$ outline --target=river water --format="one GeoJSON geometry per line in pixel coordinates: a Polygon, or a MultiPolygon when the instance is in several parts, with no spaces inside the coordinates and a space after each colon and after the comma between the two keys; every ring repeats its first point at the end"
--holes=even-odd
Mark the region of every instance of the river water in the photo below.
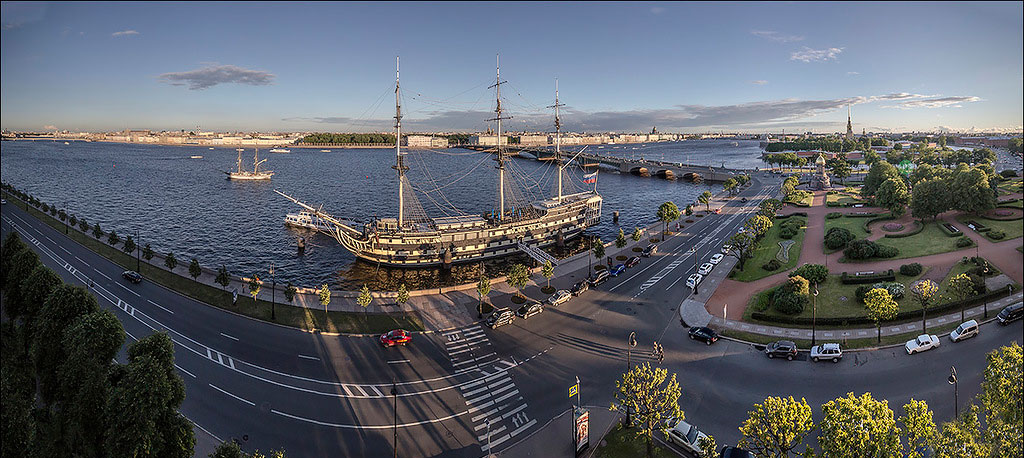
{"type": "MultiPolygon", "coordinates": [[[[275,266],[277,281],[309,286],[327,282],[335,288],[355,289],[365,283],[375,290],[390,290],[402,281],[412,289],[474,280],[478,266],[457,266],[450,271],[439,269],[388,269],[357,260],[329,236],[283,226],[284,216],[299,207],[273,192],[275,188],[309,204],[318,205],[333,215],[356,221],[396,215],[397,195],[393,149],[292,149],[290,154],[260,153],[268,161],[260,168],[276,171],[269,182],[243,182],[227,180],[222,170],[234,170],[237,153],[234,148],[103,143],[34,141],[4,141],[0,147],[2,180],[62,209],[66,202],[69,212],[125,236],[139,232],[142,244],[148,243],[159,253],[173,252],[182,263],[194,257],[207,268],[226,264],[230,273],[247,276],[257,272],[264,279],[272,262],[275,266]],[[297,254],[297,241],[304,236],[308,247],[303,255],[297,254]]],[[[470,214],[488,213],[496,204],[497,172],[489,154],[457,149],[407,152],[408,175],[427,215],[455,214],[453,207],[470,214]]],[[[634,227],[654,223],[657,206],[668,199],[683,207],[705,190],[720,191],[720,186],[632,176],[602,169],[596,187],[604,199],[602,223],[589,231],[611,242],[621,226],[628,235],[634,227]],[[613,222],[612,211],[620,212],[618,225],[613,222]]],[[[735,168],[760,167],[758,141],[688,140],[683,142],[592,146],[586,152],[735,168]]],[[[510,159],[508,169],[520,182],[524,200],[554,194],[554,168],[547,163],[523,159],[510,159]]],[[[490,275],[501,274],[513,258],[485,264],[490,275]]],[[[569,171],[566,188],[582,188],[581,170],[569,171]]],[[[243,152],[243,166],[251,169],[253,149],[243,152]]]]}

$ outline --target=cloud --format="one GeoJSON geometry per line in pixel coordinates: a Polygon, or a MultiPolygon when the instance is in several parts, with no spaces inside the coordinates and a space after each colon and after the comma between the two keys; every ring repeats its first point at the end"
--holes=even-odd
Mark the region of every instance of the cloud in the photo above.
{"type": "Polygon", "coordinates": [[[236,83],[257,86],[263,86],[272,84],[275,76],[269,72],[246,69],[232,65],[210,65],[206,67],[191,71],[166,73],[159,75],[160,79],[174,86],[183,86],[187,84],[190,90],[197,90],[206,89],[221,84],[236,83]]]}
{"type": "Polygon", "coordinates": [[[57,130],[57,127],[53,125],[47,125],[42,128],[45,130],[57,130]]]}
{"type": "Polygon", "coordinates": [[[125,30],[121,31],[115,32],[110,35],[113,37],[120,37],[137,35],[141,34],[137,31],[133,30],[125,30]]]}
{"type": "Polygon", "coordinates": [[[791,42],[800,41],[804,39],[804,36],[786,35],[782,34],[776,31],[770,31],[752,30],[751,34],[774,41],[786,43],[791,42]]]}
{"type": "Polygon", "coordinates": [[[805,46],[802,50],[793,52],[791,55],[790,60],[798,60],[806,63],[813,62],[821,62],[831,60],[835,60],[844,48],[830,48],[817,50],[809,48],[805,46]]]}
{"type": "Polygon", "coordinates": [[[860,72],[853,71],[849,71],[845,74],[853,76],[856,75],[860,75],[860,72]]]}
{"type": "Polygon", "coordinates": [[[665,8],[661,7],[652,7],[651,9],[650,7],[650,12],[657,15],[662,13],[666,11],[665,8]]]}
{"type": "Polygon", "coordinates": [[[755,80],[750,82],[752,83],[750,84],[760,85],[764,85],[768,84],[768,81],[766,80],[755,80]]]}
{"type": "Polygon", "coordinates": [[[954,96],[942,97],[926,96],[929,97],[935,97],[916,100],[909,100],[894,106],[887,106],[884,108],[912,109],[913,108],[934,108],[951,107],[958,108],[962,107],[961,103],[970,102],[976,102],[982,100],[978,97],[974,96],[954,96]]]}

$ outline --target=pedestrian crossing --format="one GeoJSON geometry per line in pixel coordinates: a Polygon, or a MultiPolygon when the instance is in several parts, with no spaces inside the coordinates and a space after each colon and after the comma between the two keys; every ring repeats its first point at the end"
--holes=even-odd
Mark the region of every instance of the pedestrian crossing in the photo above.
{"type": "Polygon", "coordinates": [[[446,348],[455,374],[469,373],[481,377],[471,382],[460,385],[460,391],[467,405],[474,431],[480,443],[483,452],[488,453],[500,445],[516,437],[537,424],[525,411],[528,406],[508,371],[516,365],[498,357],[489,339],[479,325],[444,333],[446,348]]]}

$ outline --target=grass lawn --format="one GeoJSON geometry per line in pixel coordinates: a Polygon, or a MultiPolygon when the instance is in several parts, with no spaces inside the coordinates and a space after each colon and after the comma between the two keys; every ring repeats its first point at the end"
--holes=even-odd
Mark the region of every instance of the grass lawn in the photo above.
{"type": "MultiPolygon", "coordinates": [[[[276,318],[273,322],[306,330],[320,330],[326,332],[375,333],[397,328],[412,330],[423,330],[422,322],[417,315],[404,313],[384,314],[373,314],[330,311],[325,319],[324,310],[310,309],[287,305],[282,298],[273,310],[276,318]]],[[[262,300],[254,301],[248,295],[240,294],[237,305],[232,306],[232,292],[195,282],[191,279],[143,262],[139,267],[144,278],[199,301],[230,311],[270,322],[272,302],[262,300]]],[[[136,269],[136,258],[78,231],[73,229],[67,235],[80,244],[127,269],[136,269]]],[[[29,213],[54,228],[63,231],[64,223],[28,205],[29,213]]],[[[185,273],[188,267],[179,264],[177,271],[185,273]]],[[[14,199],[5,192],[6,199],[14,199]]]]}
{"type": "Polygon", "coordinates": [[[803,207],[810,207],[813,202],[814,194],[807,191],[802,199],[793,199],[801,194],[798,192],[785,199],[784,202],[803,207]]]}
{"type": "MultiPolygon", "coordinates": [[[[902,259],[918,257],[964,249],[956,246],[957,240],[961,237],[949,237],[938,227],[937,222],[931,221],[924,224],[924,229],[919,233],[912,236],[899,238],[881,238],[875,242],[880,244],[899,248],[899,254],[892,259],[902,259]]],[[[873,258],[866,260],[849,260],[842,258],[839,262],[854,264],[861,262],[876,262],[882,258],[873,258]]],[[[825,220],[827,225],[830,220],[825,220]]],[[[845,217],[838,220],[847,219],[845,217]]]]}
{"type": "Polygon", "coordinates": [[[841,216],[843,217],[831,219],[827,218],[825,220],[825,234],[833,227],[842,227],[851,231],[855,237],[859,239],[868,237],[870,234],[864,230],[863,225],[872,217],[857,217],[841,216]]]}
{"type": "Polygon", "coordinates": [[[956,217],[958,221],[964,224],[963,231],[971,231],[970,227],[966,227],[967,221],[974,220],[984,225],[989,227],[993,230],[998,230],[1003,231],[1006,235],[1003,239],[997,240],[990,238],[988,231],[980,233],[992,242],[1000,242],[1013,239],[1024,236],[1024,219],[1003,221],[966,215],[961,215],[956,217]]]}
{"type": "Polygon", "coordinates": [[[1005,181],[997,185],[998,190],[1000,191],[1000,195],[1003,195],[1013,193],[1020,193],[1024,189],[1024,185],[1022,185],[1022,179],[1018,178],[1005,181]]]}
{"type": "Polygon", "coordinates": [[[1016,200],[1015,202],[999,205],[1002,207],[1008,207],[1024,209],[1024,200],[1016,200]]]}
{"type": "Polygon", "coordinates": [[[746,261],[744,269],[736,271],[733,280],[747,282],[755,280],[794,268],[799,258],[806,230],[806,217],[792,216],[786,219],[774,219],[772,227],[759,243],[751,258],[746,261]],[[779,242],[786,240],[779,237],[779,232],[782,222],[787,220],[800,221],[800,229],[791,240],[795,242],[789,249],[789,261],[782,264],[779,270],[768,271],[760,267],[779,254],[780,248],[779,242]]]}
{"type": "Polygon", "coordinates": [[[851,205],[859,203],[866,203],[860,196],[859,189],[855,189],[853,190],[839,191],[835,194],[826,194],[826,204],[831,203],[837,203],[843,205],[851,205]]]}
{"type": "MultiPolygon", "coordinates": [[[[637,437],[637,428],[626,429],[619,425],[612,429],[603,439],[606,444],[598,448],[595,455],[600,458],[627,458],[642,457],[646,456],[646,440],[642,437],[637,437]]],[[[673,452],[662,447],[656,440],[652,440],[653,456],[659,458],[675,458],[677,455],[673,452]]],[[[595,446],[593,435],[591,441],[591,446],[595,446]]]]}
{"type": "MultiPolygon", "coordinates": [[[[838,342],[844,350],[864,348],[870,348],[887,345],[901,344],[915,338],[920,332],[912,332],[896,335],[883,335],[879,345],[876,334],[871,337],[857,339],[835,338],[828,340],[818,340],[818,344],[829,342],[838,342]]],[[[756,343],[767,344],[779,340],[778,337],[726,329],[719,331],[721,335],[756,343]]],[[[960,323],[952,323],[941,326],[928,326],[928,333],[939,335],[955,329],[960,323]]],[[[810,349],[811,345],[810,340],[796,339],[794,341],[799,349],[810,349]]]]}

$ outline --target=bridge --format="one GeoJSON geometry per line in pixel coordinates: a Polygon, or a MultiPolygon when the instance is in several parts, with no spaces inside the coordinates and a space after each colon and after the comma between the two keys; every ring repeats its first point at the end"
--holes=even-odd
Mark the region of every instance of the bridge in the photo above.
{"type": "MultiPolygon", "coordinates": [[[[617,170],[621,173],[647,177],[652,176],[671,180],[682,179],[689,181],[723,182],[736,175],[746,171],[703,165],[697,165],[645,159],[635,159],[586,153],[582,153],[577,156],[577,161],[588,167],[593,166],[604,165],[617,170]]],[[[546,149],[513,146],[507,146],[507,154],[524,158],[531,157],[539,161],[553,160],[553,151],[546,149]]],[[[466,145],[461,147],[478,151],[494,151],[493,147],[473,145],[466,145]]]]}

